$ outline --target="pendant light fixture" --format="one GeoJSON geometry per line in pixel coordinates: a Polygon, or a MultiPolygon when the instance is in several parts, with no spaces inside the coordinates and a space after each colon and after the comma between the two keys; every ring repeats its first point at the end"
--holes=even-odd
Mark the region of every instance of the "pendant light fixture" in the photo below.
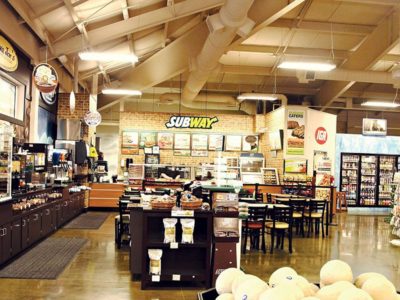
{"type": "Polygon", "coordinates": [[[73,113],[75,110],[75,106],[76,102],[75,95],[74,91],[71,91],[69,99],[70,113],[73,113]]]}

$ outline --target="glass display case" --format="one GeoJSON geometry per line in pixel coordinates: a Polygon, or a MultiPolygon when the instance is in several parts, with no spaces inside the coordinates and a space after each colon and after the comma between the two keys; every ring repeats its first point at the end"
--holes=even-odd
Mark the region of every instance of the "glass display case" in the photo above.
{"type": "Polygon", "coordinates": [[[11,192],[12,170],[12,147],[13,129],[11,125],[6,122],[0,121],[0,201],[5,201],[11,199],[11,192]]]}

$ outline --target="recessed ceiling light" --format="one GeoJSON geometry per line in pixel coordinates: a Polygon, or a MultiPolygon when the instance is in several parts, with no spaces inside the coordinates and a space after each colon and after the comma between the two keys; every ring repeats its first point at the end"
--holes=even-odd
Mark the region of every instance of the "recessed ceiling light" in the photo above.
{"type": "Polygon", "coordinates": [[[278,66],[278,68],[285,69],[301,70],[310,71],[316,71],[325,72],[330,71],[336,68],[336,65],[332,63],[322,62],[309,62],[301,61],[303,62],[297,61],[282,61],[278,66]]]}
{"type": "Polygon", "coordinates": [[[138,58],[136,55],[132,54],[110,53],[111,52],[82,52],[78,54],[81,60],[92,61],[110,62],[114,61],[123,62],[129,62],[133,63],[138,62],[138,58]]]}
{"type": "Polygon", "coordinates": [[[255,93],[242,93],[236,98],[239,100],[257,100],[274,101],[278,99],[278,97],[277,96],[273,94],[255,93]]]}
{"type": "Polygon", "coordinates": [[[142,92],[138,90],[134,90],[120,89],[103,89],[102,92],[103,94],[112,95],[124,95],[141,96],[142,94],[142,92]]]}

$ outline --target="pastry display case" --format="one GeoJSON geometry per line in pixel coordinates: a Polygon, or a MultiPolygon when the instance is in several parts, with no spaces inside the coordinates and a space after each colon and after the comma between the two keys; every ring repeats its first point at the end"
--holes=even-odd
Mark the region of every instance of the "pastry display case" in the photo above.
{"type": "Polygon", "coordinates": [[[0,201],[5,201],[11,199],[11,193],[12,171],[12,147],[13,129],[11,125],[6,122],[0,121],[0,201]]]}

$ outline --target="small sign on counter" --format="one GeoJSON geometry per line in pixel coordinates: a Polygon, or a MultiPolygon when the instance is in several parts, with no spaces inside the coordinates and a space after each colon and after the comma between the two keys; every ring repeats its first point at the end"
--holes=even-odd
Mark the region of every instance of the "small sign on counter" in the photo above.
{"type": "Polygon", "coordinates": [[[171,212],[171,216],[174,217],[194,217],[194,210],[172,210],[171,212]]]}
{"type": "Polygon", "coordinates": [[[181,279],[181,275],[179,274],[173,274],[172,276],[172,280],[175,281],[180,281],[181,279]]]}

